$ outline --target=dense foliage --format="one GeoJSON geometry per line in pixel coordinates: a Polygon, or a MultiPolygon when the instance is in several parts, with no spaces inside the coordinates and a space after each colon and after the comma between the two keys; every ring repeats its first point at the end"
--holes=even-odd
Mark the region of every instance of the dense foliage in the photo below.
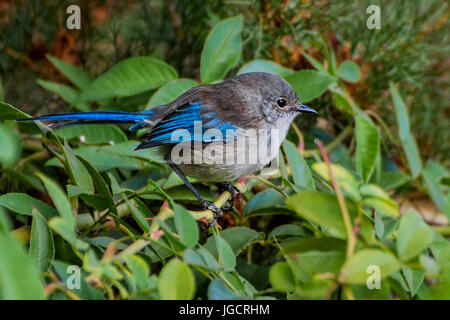
{"type": "MultiPolygon", "coordinates": [[[[170,54],[144,55],[122,56],[98,76],[52,55],[47,55],[48,61],[61,75],[58,81],[40,79],[36,82],[75,110],[141,110],[169,102],[194,85],[216,82],[234,74],[255,71],[276,72],[293,86],[301,101],[321,111],[319,120],[299,116],[280,151],[279,166],[270,176],[248,176],[234,183],[242,192],[232,211],[219,221],[220,227],[207,229],[205,222],[212,219],[211,211],[199,211],[196,199],[153,150],[133,151],[140,138],[117,126],[103,125],[65,127],[54,130],[40,123],[17,123],[13,120],[32,116],[19,107],[0,101],[0,191],[0,297],[5,299],[28,298],[66,299],[270,299],[450,299],[450,249],[448,220],[450,216],[449,173],[444,163],[425,157],[423,153],[445,159],[446,146],[430,151],[416,141],[417,117],[410,117],[413,109],[415,76],[425,73],[431,77],[428,67],[409,64],[407,58],[425,60],[431,65],[435,58],[428,52],[415,53],[409,49],[418,33],[442,26],[441,16],[447,5],[430,1],[429,14],[417,9],[420,20],[400,37],[402,26],[396,24],[404,18],[394,14],[385,21],[392,38],[384,38],[388,30],[372,31],[360,25],[361,43],[348,31],[338,34],[351,44],[338,47],[339,40],[327,35],[323,10],[338,17],[342,9],[339,5],[274,5],[268,1],[244,13],[223,19],[209,11],[212,29],[194,14],[195,0],[183,12],[177,0],[174,6],[159,8],[190,16],[191,29],[174,28],[184,34],[185,46],[176,45],[170,54]],[[72,265],[81,267],[81,289],[73,288],[72,265]],[[427,210],[416,202],[418,198],[434,210],[427,210]],[[186,46],[194,51],[179,58],[186,46]],[[367,59],[362,59],[361,46],[366,46],[367,59]],[[378,272],[382,280],[378,285],[372,276],[378,272]],[[384,40],[396,44],[385,48],[380,45],[384,40]],[[200,38],[203,45],[194,44],[200,38]]],[[[222,206],[230,196],[210,185],[196,183],[204,197],[222,206]]],[[[430,82],[423,82],[419,89],[434,109],[430,82]]],[[[160,41],[170,45],[174,35],[160,32],[160,41]]],[[[356,27],[351,14],[343,20],[348,30],[356,27]]],[[[156,43],[146,37],[138,37],[152,49],[156,43]]],[[[401,9],[392,2],[382,4],[396,12],[401,9]]],[[[211,5],[204,7],[224,15],[221,9],[211,5]]],[[[412,14],[413,5],[402,9],[412,14]]],[[[238,4],[227,7],[233,13],[238,4]]]]}

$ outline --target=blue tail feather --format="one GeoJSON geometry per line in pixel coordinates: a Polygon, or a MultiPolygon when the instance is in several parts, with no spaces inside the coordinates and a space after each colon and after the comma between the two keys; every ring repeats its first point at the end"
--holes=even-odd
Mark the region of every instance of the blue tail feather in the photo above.
{"type": "Polygon", "coordinates": [[[19,119],[18,121],[81,121],[85,120],[100,121],[110,121],[130,123],[135,122],[141,121],[149,117],[152,113],[151,111],[137,112],[136,113],[120,111],[97,111],[95,112],[84,112],[70,113],[52,114],[41,116],[23,119],[19,119]]]}

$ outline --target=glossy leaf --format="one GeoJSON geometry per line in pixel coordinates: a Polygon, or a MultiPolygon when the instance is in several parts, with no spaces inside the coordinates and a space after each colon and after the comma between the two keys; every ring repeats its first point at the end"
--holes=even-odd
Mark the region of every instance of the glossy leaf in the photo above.
{"type": "Polygon", "coordinates": [[[176,78],[178,73],[170,66],[161,60],[150,57],[133,57],[121,61],[115,65],[109,70],[94,80],[81,94],[78,100],[83,101],[96,101],[114,97],[122,97],[135,95],[158,87],[176,78]]]}
{"type": "Polygon", "coordinates": [[[199,239],[199,233],[197,223],[196,221],[187,210],[182,207],[183,206],[176,205],[174,209],[175,209],[175,224],[177,231],[180,236],[180,242],[188,248],[194,247],[197,243],[199,239]]]}
{"type": "Polygon", "coordinates": [[[9,104],[2,102],[0,102],[0,120],[14,120],[19,119],[28,118],[31,117],[27,114],[9,104]]]}
{"type": "Polygon", "coordinates": [[[65,194],[57,184],[41,173],[35,173],[41,179],[57,210],[59,214],[63,219],[66,223],[68,227],[73,229],[75,226],[75,221],[70,204],[65,194]]]}
{"type": "Polygon", "coordinates": [[[194,297],[195,289],[195,281],[193,273],[185,263],[178,259],[173,259],[160,271],[158,286],[158,291],[161,299],[166,300],[189,300],[194,297]]]}
{"type": "Polygon", "coordinates": [[[379,153],[380,145],[380,140],[378,128],[368,119],[364,118],[360,116],[356,116],[356,140],[357,144],[356,149],[356,164],[358,171],[362,177],[364,184],[368,182],[375,168],[377,158],[379,153]]]}
{"type": "Polygon", "coordinates": [[[289,141],[285,141],[283,144],[283,148],[287,156],[290,165],[292,169],[292,174],[295,185],[301,187],[312,190],[316,190],[310,169],[306,162],[303,158],[298,152],[294,144],[289,141]]]}
{"type": "MultiPolygon", "coordinates": [[[[346,196],[353,200],[358,201],[360,198],[359,189],[359,184],[353,176],[349,172],[339,165],[331,164],[331,167],[338,184],[343,191],[346,196]]],[[[328,170],[328,165],[324,162],[317,162],[312,165],[312,169],[318,173],[322,177],[330,183],[331,183],[331,179],[328,170]]]]}
{"type": "Polygon", "coordinates": [[[354,61],[350,60],[347,60],[340,64],[337,70],[337,73],[339,77],[348,82],[352,83],[356,83],[360,81],[361,79],[361,71],[358,65],[354,61]]]}
{"type": "Polygon", "coordinates": [[[29,299],[44,299],[44,287],[38,275],[38,272],[31,259],[25,250],[19,242],[6,233],[0,232],[0,289],[0,297],[6,300],[29,299]]]}
{"type": "Polygon", "coordinates": [[[219,236],[215,236],[216,242],[216,246],[218,254],[219,259],[219,262],[225,271],[233,271],[236,264],[236,261],[234,253],[231,247],[226,240],[219,236]]]}
{"type": "Polygon", "coordinates": [[[45,203],[26,194],[22,193],[9,193],[0,196],[0,204],[6,208],[14,212],[25,215],[32,215],[32,208],[35,207],[42,215],[47,221],[58,214],[56,210],[45,203]]]}
{"type": "Polygon", "coordinates": [[[286,76],[294,72],[293,70],[285,67],[273,61],[269,60],[256,59],[249,62],[242,66],[236,74],[240,74],[252,72],[264,72],[276,74],[282,77],[286,76]]]}
{"type": "Polygon", "coordinates": [[[229,70],[239,62],[241,55],[241,35],[243,19],[242,15],[238,15],[221,21],[211,30],[205,42],[201,57],[200,68],[201,79],[203,84],[208,84],[221,79],[226,75],[229,70]]]}
{"type": "Polygon", "coordinates": [[[272,286],[276,291],[283,292],[287,292],[295,290],[295,279],[291,269],[287,262],[278,262],[271,267],[269,275],[269,279],[272,286]]]}
{"type": "Polygon", "coordinates": [[[20,157],[21,153],[21,149],[20,138],[18,134],[11,125],[7,124],[0,124],[0,165],[4,168],[12,168],[18,161],[20,157]]]}
{"type": "MultiPolygon", "coordinates": [[[[341,212],[336,196],[328,193],[304,191],[290,197],[286,200],[286,204],[299,215],[304,218],[311,220],[321,225],[326,226],[331,235],[336,237],[346,239],[346,234],[341,212]]],[[[354,218],[356,215],[356,206],[349,201],[346,201],[346,205],[350,215],[354,218]]]]}
{"type": "Polygon", "coordinates": [[[398,255],[402,261],[407,261],[415,257],[430,245],[433,239],[433,231],[414,210],[410,209],[402,216],[398,230],[398,234],[396,246],[398,255]]]}
{"type": "Polygon", "coordinates": [[[380,279],[384,279],[392,273],[400,268],[400,264],[392,254],[378,249],[362,249],[352,256],[344,265],[340,277],[341,282],[353,284],[366,284],[373,273],[375,269],[380,271],[379,273],[380,279]]]}
{"type": "Polygon", "coordinates": [[[126,201],[128,207],[133,218],[144,233],[148,233],[150,230],[150,225],[145,216],[142,212],[140,212],[142,211],[132,204],[130,202],[126,197],[124,197],[126,201]]]}
{"type": "MultiPolygon", "coordinates": [[[[221,238],[225,240],[229,245],[236,256],[244,250],[245,248],[254,243],[264,239],[264,234],[251,229],[246,227],[235,227],[231,228],[228,228],[220,233],[221,238]]],[[[217,256],[217,249],[216,242],[214,237],[210,237],[205,244],[204,247],[215,256],[217,256]]]]}
{"type": "Polygon", "coordinates": [[[77,99],[80,93],[79,91],[75,89],[64,84],[38,79],[37,82],[40,86],[47,90],[56,94],[62,98],[63,100],[72,105],[77,109],[81,111],[89,111],[89,104],[82,102],[77,102],[77,99]]]}
{"type": "Polygon", "coordinates": [[[446,199],[439,181],[447,175],[447,170],[437,162],[429,160],[426,165],[422,171],[422,175],[429,194],[434,203],[439,210],[444,213],[448,216],[450,216],[450,211],[446,205],[446,199]]]}
{"type": "Polygon", "coordinates": [[[422,168],[422,162],[416,141],[413,135],[410,131],[410,122],[408,113],[407,108],[400,94],[395,86],[393,82],[390,82],[390,87],[391,93],[395,108],[400,139],[407,158],[408,162],[411,172],[413,178],[415,178],[419,175],[422,168]]]}
{"type": "Polygon", "coordinates": [[[46,272],[51,265],[53,261],[55,251],[54,246],[53,238],[47,223],[35,207],[33,210],[33,219],[31,229],[31,234],[29,254],[39,272],[46,272]]]}
{"type": "Polygon", "coordinates": [[[320,72],[313,70],[301,70],[285,76],[285,80],[291,84],[298,96],[301,102],[304,103],[308,102],[320,96],[327,90],[329,85],[335,81],[335,79],[326,73],[320,72]]]}
{"type": "Polygon", "coordinates": [[[284,203],[285,197],[277,191],[273,189],[268,189],[254,195],[247,204],[244,210],[244,217],[250,217],[271,214],[292,214],[292,210],[289,209],[284,203]]]}
{"type": "Polygon", "coordinates": [[[90,77],[85,71],[78,67],[67,63],[50,55],[46,55],[47,59],[65,76],[76,86],[80,89],[85,89],[89,86],[92,81],[90,77]]]}
{"type": "Polygon", "coordinates": [[[147,109],[156,106],[167,104],[179,97],[182,94],[191,88],[196,86],[199,84],[195,80],[182,78],[180,79],[176,79],[169,82],[158,89],[152,96],[148,102],[146,107],[147,109]]]}

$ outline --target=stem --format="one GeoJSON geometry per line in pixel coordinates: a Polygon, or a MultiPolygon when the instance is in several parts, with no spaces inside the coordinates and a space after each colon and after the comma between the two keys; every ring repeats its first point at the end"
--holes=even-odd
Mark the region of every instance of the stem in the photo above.
{"type": "Polygon", "coordinates": [[[355,235],[353,231],[349,213],[345,203],[344,197],[335,177],[332,168],[331,163],[322,142],[319,140],[316,142],[324,160],[326,162],[331,181],[334,189],[336,193],[343,218],[347,236],[347,246],[346,257],[349,258],[353,255],[354,248],[356,243],[356,239],[355,235]]]}

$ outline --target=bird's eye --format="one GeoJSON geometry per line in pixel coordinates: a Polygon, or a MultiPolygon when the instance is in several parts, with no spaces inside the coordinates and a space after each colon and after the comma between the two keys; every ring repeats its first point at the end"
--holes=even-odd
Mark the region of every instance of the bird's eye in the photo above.
{"type": "Polygon", "coordinates": [[[277,101],[277,105],[281,108],[284,108],[285,107],[287,103],[285,99],[281,98],[280,97],[277,101]]]}

